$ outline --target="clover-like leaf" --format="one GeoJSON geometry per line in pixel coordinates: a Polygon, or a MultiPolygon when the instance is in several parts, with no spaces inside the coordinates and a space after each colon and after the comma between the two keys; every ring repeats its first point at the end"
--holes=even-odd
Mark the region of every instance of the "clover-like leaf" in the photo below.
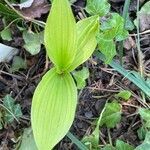
{"type": "Polygon", "coordinates": [[[149,109],[141,108],[139,109],[139,113],[145,124],[143,125],[146,127],[150,128],[150,110],[149,109]]]}
{"type": "Polygon", "coordinates": [[[106,58],[105,63],[110,63],[113,58],[116,54],[116,47],[114,42],[111,38],[110,40],[103,38],[104,37],[100,35],[99,37],[98,35],[98,46],[100,51],[104,54],[106,58]]]}
{"type": "Polygon", "coordinates": [[[119,150],[134,150],[134,147],[133,146],[128,144],[129,143],[126,143],[120,140],[117,140],[116,143],[116,149],[119,150]]]}
{"type": "Polygon", "coordinates": [[[127,38],[128,34],[127,30],[124,29],[124,20],[119,14],[115,13],[111,13],[110,17],[101,23],[101,27],[100,28],[104,35],[105,40],[106,39],[110,39],[108,40],[115,38],[116,38],[117,41],[120,41],[126,38],[127,38]]]}
{"type": "Polygon", "coordinates": [[[116,124],[120,122],[121,118],[121,106],[118,102],[114,101],[115,102],[107,103],[106,105],[104,113],[102,115],[102,120],[101,118],[100,126],[104,125],[104,124],[109,128],[113,128],[117,125],[116,124]]]}
{"type": "Polygon", "coordinates": [[[5,107],[7,111],[5,113],[4,118],[7,123],[12,123],[14,120],[14,118],[17,122],[19,118],[22,117],[23,114],[22,113],[20,104],[15,104],[15,100],[11,97],[12,96],[8,94],[8,95],[5,96],[3,100],[4,100],[3,103],[3,104],[5,107]]]}
{"type": "Polygon", "coordinates": [[[146,135],[145,139],[142,144],[140,144],[137,148],[136,146],[135,150],[149,150],[150,146],[150,131],[146,133],[146,135]]]}
{"type": "Polygon", "coordinates": [[[76,53],[76,25],[74,17],[68,0],[54,0],[52,4],[52,6],[50,14],[48,17],[46,24],[44,38],[45,44],[47,51],[48,55],[51,60],[55,65],[57,68],[59,72],[63,72],[73,61],[76,53]]]}
{"type": "Polygon", "coordinates": [[[86,10],[89,14],[93,15],[97,15],[101,16],[101,17],[105,15],[109,12],[110,8],[110,3],[109,5],[108,0],[87,0],[87,3],[86,10]]]}
{"type": "Polygon", "coordinates": [[[77,71],[73,71],[72,73],[77,85],[78,90],[79,89],[83,89],[86,85],[86,79],[89,78],[89,72],[88,68],[84,67],[83,66],[82,70],[77,71]]]}
{"type": "Polygon", "coordinates": [[[39,150],[49,150],[53,148],[66,134],[71,126],[72,123],[74,119],[77,101],[77,89],[75,85],[74,81],[72,77],[69,73],[60,74],[56,73],[56,69],[54,68],[47,72],[42,79],[35,91],[33,98],[31,113],[31,117],[33,132],[37,146],[39,150]]]}
{"type": "Polygon", "coordinates": [[[126,90],[123,90],[121,91],[117,94],[114,96],[117,98],[121,98],[126,101],[128,101],[130,98],[132,94],[130,91],[126,90]]]}
{"type": "Polygon", "coordinates": [[[97,44],[96,37],[96,36],[98,32],[99,25],[98,20],[99,17],[97,16],[93,16],[82,20],[77,23],[77,38],[78,36],[77,43],[77,50],[76,55],[73,62],[67,70],[70,71],[72,71],[77,67],[88,59],[91,55],[95,49],[97,44]]]}

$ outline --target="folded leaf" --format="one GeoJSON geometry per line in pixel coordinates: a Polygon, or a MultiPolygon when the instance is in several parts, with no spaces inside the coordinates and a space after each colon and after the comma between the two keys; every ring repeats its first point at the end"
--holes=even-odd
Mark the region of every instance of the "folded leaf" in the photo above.
{"type": "Polygon", "coordinates": [[[98,20],[98,16],[93,16],[82,20],[77,23],[77,37],[78,37],[77,41],[77,45],[78,45],[76,54],[75,58],[73,62],[67,70],[70,71],[72,71],[77,67],[88,59],[91,55],[95,49],[97,44],[96,37],[96,35],[98,31],[99,25],[98,20]]]}
{"type": "Polygon", "coordinates": [[[59,71],[59,72],[63,72],[67,66],[68,67],[71,64],[74,59],[76,52],[76,23],[68,0],[54,0],[54,3],[53,1],[52,6],[51,11],[46,23],[44,38],[46,48],[48,55],[51,60],[55,65],[59,71]]]}
{"type": "Polygon", "coordinates": [[[51,69],[50,71],[46,73],[36,89],[33,98],[31,113],[31,118],[34,137],[35,137],[37,146],[39,150],[51,150],[66,134],[71,126],[74,119],[77,102],[77,90],[74,81],[72,77],[69,73],[63,74],[58,74],[56,73],[56,69],[51,69]]]}

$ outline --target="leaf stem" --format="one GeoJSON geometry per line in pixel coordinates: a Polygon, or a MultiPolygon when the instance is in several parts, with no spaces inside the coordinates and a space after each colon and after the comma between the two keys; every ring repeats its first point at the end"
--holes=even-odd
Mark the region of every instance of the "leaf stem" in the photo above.
{"type": "Polygon", "coordinates": [[[110,133],[110,129],[108,127],[107,130],[109,141],[110,145],[113,146],[111,137],[110,133]]]}
{"type": "Polygon", "coordinates": [[[138,56],[139,70],[141,76],[143,76],[143,55],[140,48],[140,35],[139,32],[140,34],[139,29],[139,24],[140,20],[139,15],[139,0],[137,0],[137,44],[138,56]]]}

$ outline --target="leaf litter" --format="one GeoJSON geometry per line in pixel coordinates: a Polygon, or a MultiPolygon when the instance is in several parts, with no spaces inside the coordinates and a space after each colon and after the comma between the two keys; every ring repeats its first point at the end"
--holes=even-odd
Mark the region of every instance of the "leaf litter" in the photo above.
{"type": "MultiPolygon", "coordinates": [[[[0,88],[2,89],[0,92],[0,97],[3,98],[7,94],[11,93],[15,99],[15,105],[20,104],[24,119],[20,118],[19,120],[21,124],[17,124],[15,121],[10,125],[5,124],[4,128],[0,132],[1,148],[11,149],[14,146],[16,146],[15,139],[17,139],[21,136],[23,131],[25,132],[25,128],[30,126],[29,116],[30,112],[31,101],[34,90],[41,77],[41,73],[43,73],[45,68],[46,60],[42,45],[40,49],[42,49],[37,55],[31,56],[28,52],[24,51],[22,42],[18,42],[16,47],[20,49],[18,56],[22,58],[27,60],[27,64],[26,69],[20,70],[12,74],[9,69],[12,63],[0,63],[0,67],[3,72],[0,73],[0,88]],[[14,132],[14,134],[7,136],[9,131],[14,132]],[[3,141],[5,137],[8,141],[3,141]]],[[[90,76],[88,80],[86,80],[86,87],[80,92],[79,103],[76,118],[72,127],[71,132],[75,134],[80,140],[86,135],[90,135],[94,131],[95,127],[92,122],[98,117],[104,106],[107,98],[111,97],[120,91],[120,87],[123,88],[130,88],[134,93],[139,94],[139,89],[136,88],[131,82],[126,79],[121,79],[123,77],[110,68],[106,68],[106,65],[103,64],[95,58],[91,58],[85,65],[89,67],[90,76]]],[[[138,146],[141,141],[138,137],[137,130],[140,126],[140,121],[139,116],[136,115],[137,107],[142,105],[137,101],[137,97],[132,97],[127,101],[119,100],[122,107],[122,113],[121,122],[117,124],[117,126],[110,131],[111,137],[113,141],[119,139],[130,144],[134,146],[138,146]]],[[[20,9],[18,6],[18,10],[26,16],[30,18],[37,18],[39,17],[42,21],[41,15],[45,14],[50,10],[44,6],[49,7],[49,3],[43,1],[41,2],[34,1],[29,7],[20,9]],[[38,6],[34,4],[34,2],[38,2],[38,6]],[[39,11],[40,6],[42,9],[39,11]],[[39,13],[36,14],[37,10],[39,13]]],[[[137,66],[136,58],[137,56],[136,52],[131,51],[136,48],[134,45],[134,37],[133,37],[131,45],[129,48],[125,48],[125,64],[128,60],[128,65],[125,65],[125,69],[135,69],[137,66]]],[[[149,35],[141,35],[141,50],[146,54],[145,61],[148,61],[149,47],[149,35]]],[[[57,149],[77,149],[66,137],[57,147],[57,149]]],[[[100,142],[103,144],[109,141],[106,127],[105,126],[100,129],[100,142]]],[[[111,5],[117,8],[117,5],[120,9],[120,3],[122,7],[123,6],[122,2],[117,1],[111,5]]],[[[74,10],[78,16],[81,10],[77,7],[74,7],[74,10]]],[[[145,141],[141,147],[145,146],[145,143],[147,144],[147,140],[146,140],[149,135],[145,135],[143,139],[145,141]]],[[[10,46],[14,47],[14,42],[13,40],[9,42],[10,46]]],[[[78,0],[74,5],[82,3],[80,0],[78,0]]],[[[51,67],[51,62],[48,62],[48,67],[51,67]]],[[[8,44],[6,41],[2,41],[3,43],[8,44]]],[[[145,72],[148,72],[148,67],[145,72]]],[[[17,33],[21,38],[23,37],[17,33]]]]}

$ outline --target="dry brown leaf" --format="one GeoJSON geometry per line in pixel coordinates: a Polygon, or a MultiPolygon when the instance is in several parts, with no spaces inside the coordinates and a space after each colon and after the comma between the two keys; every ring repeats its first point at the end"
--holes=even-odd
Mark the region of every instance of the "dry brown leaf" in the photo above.
{"type": "Polygon", "coordinates": [[[50,6],[47,0],[34,0],[34,1],[30,7],[19,9],[21,8],[17,7],[15,8],[26,18],[28,18],[28,20],[31,20],[35,18],[39,18],[42,16],[40,15],[46,14],[49,10],[50,6]]]}
{"type": "Polygon", "coordinates": [[[124,48],[128,50],[132,49],[130,48],[135,48],[136,46],[136,44],[132,37],[130,37],[124,41],[124,48]]]}

